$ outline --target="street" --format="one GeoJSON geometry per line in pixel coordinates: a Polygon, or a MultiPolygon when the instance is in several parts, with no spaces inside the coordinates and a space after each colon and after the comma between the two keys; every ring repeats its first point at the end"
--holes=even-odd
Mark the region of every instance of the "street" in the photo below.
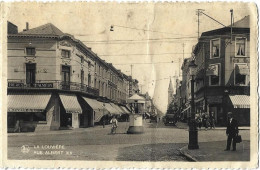
{"type": "MultiPolygon", "coordinates": [[[[117,130],[117,134],[113,135],[109,134],[111,126],[107,125],[104,129],[102,126],[97,126],[92,128],[69,130],[71,131],[54,131],[46,133],[31,133],[9,134],[8,139],[8,159],[33,159],[56,160],[107,160],[130,161],[188,161],[180,152],[180,149],[188,144],[188,133],[187,129],[179,129],[174,126],[165,126],[162,122],[158,123],[147,121],[144,122],[145,130],[144,134],[137,134],[133,135],[125,134],[128,128],[129,122],[119,122],[119,126],[117,130]],[[22,150],[23,146],[29,146],[29,150],[22,150]]],[[[225,131],[216,129],[205,131],[203,130],[199,131],[199,143],[219,141],[223,143],[226,139],[225,131]]],[[[249,140],[249,130],[241,130],[240,133],[243,137],[243,140],[249,140]]]]}

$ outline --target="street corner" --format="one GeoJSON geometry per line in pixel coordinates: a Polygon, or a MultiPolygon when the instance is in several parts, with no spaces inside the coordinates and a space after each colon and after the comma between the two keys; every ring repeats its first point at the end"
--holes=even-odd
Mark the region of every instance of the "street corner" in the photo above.
{"type": "Polygon", "coordinates": [[[188,149],[188,145],[181,148],[180,151],[182,155],[186,157],[189,161],[193,161],[197,162],[204,161],[250,161],[250,141],[243,141],[242,143],[238,143],[237,146],[237,150],[235,151],[224,151],[226,145],[226,141],[216,141],[214,142],[203,142],[199,143],[199,149],[195,149],[191,150],[188,149]]]}

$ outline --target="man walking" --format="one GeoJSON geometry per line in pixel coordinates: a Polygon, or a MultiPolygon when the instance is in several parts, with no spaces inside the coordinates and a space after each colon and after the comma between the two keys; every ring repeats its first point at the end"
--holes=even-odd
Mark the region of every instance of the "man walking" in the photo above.
{"type": "Polygon", "coordinates": [[[231,141],[233,141],[232,143],[233,151],[236,151],[236,143],[235,139],[238,134],[239,130],[238,132],[238,124],[237,120],[233,117],[232,112],[228,112],[228,119],[227,124],[226,135],[228,136],[227,141],[227,145],[225,151],[231,150],[230,149],[231,141]]]}

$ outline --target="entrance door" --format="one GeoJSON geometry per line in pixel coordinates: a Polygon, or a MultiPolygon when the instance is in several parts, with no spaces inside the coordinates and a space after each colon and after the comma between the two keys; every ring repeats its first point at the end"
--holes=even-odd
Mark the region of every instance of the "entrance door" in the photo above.
{"type": "Polygon", "coordinates": [[[33,64],[29,63],[27,64],[26,65],[26,83],[29,87],[33,87],[33,86],[35,83],[36,65],[34,62],[33,64]]]}
{"type": "Polygon", "coordinates": [[[70,67],[68,66],[62,66],[62,89],[67,90],[71,89],[70,88],[70,67]]]}

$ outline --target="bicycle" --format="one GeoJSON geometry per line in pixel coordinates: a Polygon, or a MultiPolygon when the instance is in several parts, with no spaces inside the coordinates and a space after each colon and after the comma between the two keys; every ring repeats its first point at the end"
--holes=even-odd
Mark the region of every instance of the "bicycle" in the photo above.
{"type": "Polygon", "coordinates": [[[116,126],[112,126],[111,130],[111,134],[116,134],[116,129],[117,127],[116,126]]]}

